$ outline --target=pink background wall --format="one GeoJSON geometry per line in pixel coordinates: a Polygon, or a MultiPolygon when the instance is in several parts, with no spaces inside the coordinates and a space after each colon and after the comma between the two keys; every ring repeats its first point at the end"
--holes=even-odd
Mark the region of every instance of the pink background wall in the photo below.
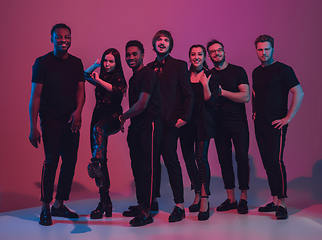
{"type": "MultiPolygon", "coordinates": [[[[322,2],[318,0],[266,0],[228,0],[224,1],[208,0],[191,1],[183,0],[165,0],[161,1],[141,0],[97,1],[73,0],[67,1],[14,0],[1,3],[0,16],[1,83],[0,96],[1,115],[0,134],[1,163],[0,172],[0,212],[31,206],[39,206],[39,184],[42,164],[44,157],[42,143],[39,149],[34,149],[28,140],[29,132],[29,121],[28,110],[31,82],[31,68],[36,58],[54,49],[50,40],[50,28],[58,22],[64,22],[72,28],[72,45],[70,53],[81,58],[86,69],[108,48],[115,47],[120,51],[127,81],[132,74],[124,60],[124,46],[128,40],[135,39],[141,40],[146,49],[145,64],[153,60],[156,54],[152,51],[151,40],[155,32],[161,29],[170,30],[174,38],[173,57],[188,61],[188,49],[193,44],[200,43],[205,45],[212,37],[224,42],[227,61],[244,67],[249,77],[250,83],[252,70],[259,65],[253,42],[259,34],[269,34],[275,38],[275,59],[293,67],[305,92],[305,96],[300,110],[291,123],[288,132],[285,153],[285,159],[289,182],[303,177],[311,178],[315,168],[321,171],[322,151],[322,137],[321,58],[322,52],[321,41],[322,37],[321,18],[322,2]]],[[[94,102],[93,87],[86,83],[87,100],[84,107],[79,155],[71,198],[90,197],[79,190],[86,190],[96,196],[96,185],[87,175],[86,168],[90,158],[89,137],[89,126],[94,102]]],[[[119,133],[109,138],[109,167],[112,185],[111,192],[126,197],[132,193],[132,176],[126,141],[126,133],[119,133]]],[[[256,144],[251,117],[251,103],[246,104],[250,130],[250,148],[249,153],[253,169],[251,178],[266,178],[256,144]]],[[[212,143],[209,154],[212,176],[221,177],[215,147],[212,143]]],[[[184,185],[189,188],[190,183],[180,154],[184,176],[184,185]]],[[[124,109],[129,109],[126,97],[123,103],[124,109]]]]}

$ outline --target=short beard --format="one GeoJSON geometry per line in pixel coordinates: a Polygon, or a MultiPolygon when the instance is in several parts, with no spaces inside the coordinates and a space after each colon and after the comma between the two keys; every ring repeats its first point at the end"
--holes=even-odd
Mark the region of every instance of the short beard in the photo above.
{"type": "Polygon", "coordinates": [[[214,66],[218,67],[219,66],[224,62],[225,62],[225,55],[224,55],[221,61],[215,61],[212,59],[211,59],[214,65],[214,66]]]}

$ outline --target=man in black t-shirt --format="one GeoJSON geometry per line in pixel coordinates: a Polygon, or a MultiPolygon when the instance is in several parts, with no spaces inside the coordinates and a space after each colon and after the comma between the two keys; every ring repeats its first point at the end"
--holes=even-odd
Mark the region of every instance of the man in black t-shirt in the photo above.
{"type": "Polygon", "coordinates": [[[249,188],[249,164],[248,160],[249,138],[249,133],[245,107],[245,103],[249,102],[250,96],[250,92],[247,74],[243,68],[232,64],[228,64],[225,59],[225,53],[223,44],[217,40],[212,40],[207,45],[207,51],[214,65],[213,72],[218,76],[221,92],[218,101],[218,105],[216,109],[216,131],[215,142],[224,184],[227,194],[227,199],[221,205],[217,207],[217,211],[226,211],[237,208],[237,212],[241,214],[248,214],[247,197],[247,191],[249,188]],[[240,200],[238,204],[234,193],[235,183],[235,179],[232,161],[232,141],[235,149],[235,157],[237,164],[237,173],[239,185],[241,192],[240,200]]]}
{"type": "Polygon", "coordinates": [[[81,113],[85,101],[84,80],[84,72],[82,63],[80,59],[67,53],[71,43],[71,30],[66,24],[56,24],[51,31],[51,41],[54,45],[54,51],[36,59],[33,69],[32,78],[32,86],[29,110],[30,112],[30,134],[29,139],[32,145],[37,149],[41,138],[40,134],[37,128],[38,113],[41,120],[41,126],[43,142],[45,154],[45,160],[43,166],[41,182],[41,200],[43,203],[39,224],[48,226],[52,224],[52,220],[51,216],[57,216],[71,218],[78,218],[77,213],[70,211],[63,203],[66,199],[68,201],[76,163],[79,140],[79,132],[81,125],[81,113]],[[60,155],[62,161],[55,202],[51,209],[49,205],[52,199],[56,171],[60,155]]]}
{"type": "Polygon", "coordinates": [[[129,223],[133,226],[141,226],[154,222],[151,213],[151,208],[154,198],[155,173],[154,169],[159,155],[159,147],[161,138],[162,126],[160,118],[161,108],[161,99],[159,85],[157,75],[149,68],[143,66],[144,50],[142,43],[136,40],[132,40],[127,43],[126,48],[126,61],[129,67],[132,68],[133,74],[129,81],[129,103],[130,109],[118,118],[123,125],[125,120],[131,118],[131,124],[129,127],[127,140],[130,151],[131,164],[136,190],[138,206],[130,206],[128,211],[123,211],[123,216],[134,217],[129,223]]]}
{"type": "Polygon", "coordinates": [[[283,154],[285,143],[285,138],[288,124],[296,114],[301,104],[304,94],[300,84],[292,68],[282,63],[278,62],[273,59],[274,47],[274,39],[267,35],[261,35],[255,41],[255,45],[258,57],[262,64],[254,69],[252,76],[253,80],[253,92],[252,96],[253,110],[253,118],[255,126],[255,133],[258,146],[264,167],[266,171],[273,202],[269,203],[265,206],[258,209],[259,212],[275,212],[276,219],[287,219],[288,215],[285,203],[287,188],[286,172],[283,158],[283,154]],[[293,95],[290,108],[288,110],[288,95],[290,91],[293,95]]]}

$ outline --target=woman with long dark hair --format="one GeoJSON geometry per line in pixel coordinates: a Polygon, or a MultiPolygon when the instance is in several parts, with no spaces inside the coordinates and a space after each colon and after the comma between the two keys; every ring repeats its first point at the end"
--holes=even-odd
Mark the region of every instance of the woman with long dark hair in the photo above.
{"type": "Polygon", "coordinates": [[[190,212],[199,212],[198,216],[198,220],[207,220],[209,217],[209,206],[208,197],[210,194],[209,186],[210,182],[210,170],[208,160],[208,151],[210,139],[215,137],[214,115],[215,107],[217,102],[219,90],[219,82],[217,76],[211,74],[206,63],[206,50],[204,46],[200,45],[194,45],[190,47],[189,54],[189,58],[191,63],[190,70],[190,78],[195,97],[195,102],[192,117],[189,123],[181,128],[180,140],[183,156],[191,183],[192,188],[195,192],[195,198],[193,203],[189,208],[190,212]]]}
{"type": "Polygon", "coordinates": [[[94,219],[102,218],[105,212],[106,217],[111,217],[112,213],[112,203],[109,195],[110,183],[109,175],[107,165],[107,146],[108,136],[117,133],[120,129],[120,124],[119,117],[123,112],[121,104],[127,86],[125,80],[119,53],[115,48],[108,48],[103,54],[101,59],[97,59],[92,66],[85,70],[85,76],[86,80],[95,86],[95,92],[96,104],[93,112],[90,131],[90,139],[92,155],[91,161],[88,166],[88,173],[91,178],[95,178],[96,185],[99,187],[100,201],[96,209],[91,212],[90,217],[94,219]],[[92,72],[98,67],[100,67],[100,73],[92,72]]]}

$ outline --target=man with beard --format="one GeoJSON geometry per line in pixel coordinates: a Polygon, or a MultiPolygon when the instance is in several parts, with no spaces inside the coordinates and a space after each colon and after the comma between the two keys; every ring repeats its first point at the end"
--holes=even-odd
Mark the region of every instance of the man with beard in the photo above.
{"type": "Polygon", "coordinates": [[[154,197],[153,187],[155,175],[154,172],[155,165],[159,156],[159,148],[162,130],[162,126],[160,118],[161,106],[161,99],[159,85],[157,76],[150,68],[144,67],[143,63],[144,53],[144,49],[142,43],[136,40],[131,40],[126,45],[126,62],[133,72],[133,76],[129,79],[129,103],[130,109],[118,118],[122,122],[121,130],[126,119],[131,118],[131,124],[129,128],[127,140],[130,151],[131,165],[136,189],[136,193],[138,205],[129,207],[129,211],[124,211],[122,215],[130,217],[135,216],[129,223],[133,226],[141,226],[154,222],[150,212],[154,197]]]}
{"type": "Polygon", "coordinates": [[[84,72],[83,66],[80,59],[68,53],[71,43],[71,29],[66,25],[61,23],[55,25],[51,31],[51,41],[54,46],[54,51],[36,59],[35,63],[33,66],[31,95],[29,108],[30,116],[30,134],[29,139],[32,145],[37,148],[41,138],[40,134],[37,128],[38,111],[41,122],[41,127],[45,156],[45,160],[43,166],[41,182],[41,200],[43,203],[39,224],[48,226],[52,224],[52,220],[51,216],[57,216],[69,218],[79,218],[78,214],[69,210],[62,202],[68,200],[71,188],[76,163],[79,140],[79,131],[81,127],[81,115],[83,106],[85,101],[84,72]],[[55,202],[52,207],[50,212],[50,203],[52,199],[56,171],[60,155],[62,161],[55,202]]]}
{"type": "Polygon", "coordinates": [[[249,138],[249,133],[245,107],[245,103],[249,102],[250,96],[249,84],[247,74],[243,68],[226,62],[224,47],[222,43],[216,40],[212,40],[207,45],[207,50],[214,67],[212,70],[218,76],[221,91],[216,110],[216,134],[215,141],[219,162],[221,167],[222,177],[227,194],[227,198],[221,205],[217,207],[217,211],[226,211],[237,208],[237,212],[241,214],[248,214],[247,197],[247,191],[249,188],[249,164],[248,160],[249,138]],[[234,194],[235,182],[235,177],[232,162],[232,143],[234,144],[235,152],[235,157],[237,164],[237,175],[241,194],[239,203],[238,204],[234,194]]]}
{"type": "Polygon", "coordinates": [[[275,212],[276,219],[288,219],[288,214],[285,202],[287,187],[286,172],[283,157],[283,153],[285,144],[285,140],[288,124],[296,114],[301,104],[304,94],[300,84],[292,68],[273,59],[274,47],[274,40],[271,36],[265,35],[261,35],[255,40],[255,44],[257,55],[261,63],[261,65],[254,69],[252,76],[253,80],[253,93],[252,97],[253,109],[253,117],[255,128],[255,134],[263,165],[266,171],[270,189],[273,201],[265,206],[258,209],[259,212],[275,212]],[[290,91],[293,95],[290,108],[288,110],[288,95],[290,91]]]}
{"type": "MultiPolygon", "coordinates": [[[[179,135],[179,128],[186,124],[190,120],[193,108],[194,97],[186,62],[173,58],[168,54],[172,51],[173,45],[173,39],[170,32],[166,30],[159,30],[154,36],[152,42],[153,48],[157,55],[156,60],[146,65],[155,71],[159,78],[162,102],[161,111],[161,118],[163,127],[160,151],[167,169],[170,183],[176,205],[169,217],[169,222],[175,222],[180,221],[185,218],[183,186],[182,172],[179,160],[177,154],[177,142],[179,135]]],[[[161,166],[159,161],[157,165],[158,169],[156,172],[156,197],[160,197],[161,166]]]]}

